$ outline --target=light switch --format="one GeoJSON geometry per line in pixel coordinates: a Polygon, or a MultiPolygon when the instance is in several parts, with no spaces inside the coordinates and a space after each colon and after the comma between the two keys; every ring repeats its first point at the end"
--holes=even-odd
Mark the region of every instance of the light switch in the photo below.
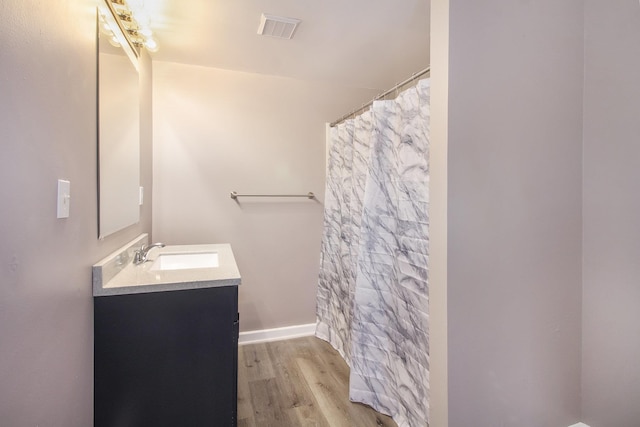
{"type": "Polygon", "coordinates": [[[70,190],[70,181],[58,179],[58,184],[57,210],[57,218],[68,218],[70,211],[70,197],[71,199],[70,190]]]}
{"type": "Polygon", "coordinates": [[[144,187],[140,186],[139,189],[139,206],[142,206],[144,201],[144,187]]]}

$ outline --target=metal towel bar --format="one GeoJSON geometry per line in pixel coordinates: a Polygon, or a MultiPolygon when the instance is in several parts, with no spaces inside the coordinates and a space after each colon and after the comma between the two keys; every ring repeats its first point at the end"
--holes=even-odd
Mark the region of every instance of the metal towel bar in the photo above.
{"type": "Polygon", "coordinates": [[[302,197],[310,199],[314,199],[316,195],[312,192],[305,194],[247,194],[240,194],[234,191],[230,192],[230,198],[235,200],[239,197],[276,197],[280,198],[285,197],[298,198],[302,197]]]}

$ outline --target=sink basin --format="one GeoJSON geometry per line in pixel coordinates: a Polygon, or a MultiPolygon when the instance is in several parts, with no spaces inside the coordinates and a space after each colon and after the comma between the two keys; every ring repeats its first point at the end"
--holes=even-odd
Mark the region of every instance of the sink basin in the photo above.
{"type": "Polygon", "coordinates": [[[210,268],[215,268],[219,267],[218,252],[198,252],[196,253],[161,253],[154,262],[150,269],[151,271],[163,270],[161,271],[172,270],[197,269],[210,268]]]}

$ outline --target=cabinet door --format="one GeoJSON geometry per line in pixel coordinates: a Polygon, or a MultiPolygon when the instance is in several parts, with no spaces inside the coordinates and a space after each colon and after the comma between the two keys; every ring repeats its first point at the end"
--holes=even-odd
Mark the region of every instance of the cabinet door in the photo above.
{"type": "Polygon", "coordinates": [[[232,333],[237,312],[237,286],[194,290],[102,297],[95,298],[95,427],[188,426],[230,426],[234,425],[237,352],[232,333]]]}

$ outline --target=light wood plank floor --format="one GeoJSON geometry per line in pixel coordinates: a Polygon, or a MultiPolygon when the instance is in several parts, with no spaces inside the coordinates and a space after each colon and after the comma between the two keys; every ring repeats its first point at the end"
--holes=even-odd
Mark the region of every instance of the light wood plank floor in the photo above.
{"type": "Polygon", "coordinates": [[[390,418],[377,412],[365,405],[350,402],[348,398],[348,388],[349,368],[339,354],[327,343],[314,337],[306,337],[297,339],[240,346],[238,365],[238,427],[297,427],[301,426],[308,427],[355,427],[380,426],[397,427],[396,423],[390,418]]]}

